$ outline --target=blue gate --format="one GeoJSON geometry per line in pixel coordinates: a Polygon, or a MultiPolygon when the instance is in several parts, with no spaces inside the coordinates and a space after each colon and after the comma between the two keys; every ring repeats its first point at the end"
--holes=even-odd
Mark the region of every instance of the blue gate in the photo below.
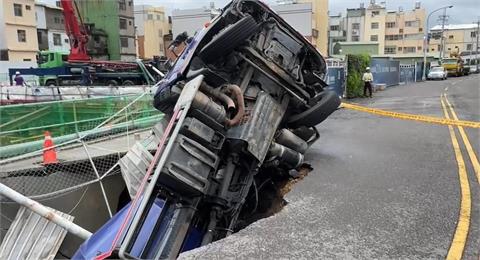
{"type": "Polygon", "coordinates": [[[416,77],[415,72],[415,65],[400,65],[400,83],[407,84],[413,82],[415,82],[416,77]]]}
{"type": "Polygon", "coordinates": [[[400,81],[400,62],[386,59],[375,59],[375,58],[371,60],[371,71],[373,75],[375,85],[379,85],[383,84],[387,86],[391,86],[398,85],[400,81]]]}
{"type": "Polygon", "coordinates": [[[332,90],[336,92],[338,96],[343,96],[345,89],[345,68],[343,67],[328,67],[327,74],[327,82],[328,86],[327,89],[332,90]]]}

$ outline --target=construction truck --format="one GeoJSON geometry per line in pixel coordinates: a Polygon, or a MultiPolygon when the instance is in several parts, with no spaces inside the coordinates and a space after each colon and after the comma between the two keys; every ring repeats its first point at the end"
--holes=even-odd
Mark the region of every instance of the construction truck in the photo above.
{"type": "Polygon", "coordinates": [[[9,69],[9,76],[11,84],[13,76],[17,71],[24,75],[34,75],[39,77],[39,84],[42,86],[58,86],[91,85],[125,86],[136,85],[151,85],[157,82],[163,75],[161,72],[149,64],[145,64],[139,61],[135,62],[109,61],[94,60],[87,54],[87,44],[89,40],[89,34],[81,16],[78,12],[78,8],[74,0],[61,0],[60,3],[63,9],[66,32],[69,38],[70,48],[70,53],[65,52],[43,51],[39,52],[37,60],[39,67],[37,68],[9,69]]]}
{"type": "Polygon", "coordinates": [[[450,58],[445,58],[441,60],[441,66],[444,67],[448,74],[448,76],[452,76],[453,75],[458,77],[459,76],[468,75],[470,71],[469,67],[465,67],[463,59],[458,55],[454,53],[450,55],[450,58]]]}

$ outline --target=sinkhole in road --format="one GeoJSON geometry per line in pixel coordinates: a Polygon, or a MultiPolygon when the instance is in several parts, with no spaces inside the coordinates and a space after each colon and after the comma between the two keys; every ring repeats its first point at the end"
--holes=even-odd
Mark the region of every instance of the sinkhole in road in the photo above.
{"type": "Polygon", "coordinates": [[[303,180],[313,169],[310,164],[302,164],[295,172],[288,175],[288,177],[273,178],[269,178],[258,181],[255,185],[256,188],[252,189],[248,197],[249,199],[247,203],[252,205],[246,205],[240,217],[234,232],[237,232],[245,228],[251,224],[261,219],[269,217],[274,215],[281,211],[288,203],[284,198],[293,188],[295,184],[303,180]]]}

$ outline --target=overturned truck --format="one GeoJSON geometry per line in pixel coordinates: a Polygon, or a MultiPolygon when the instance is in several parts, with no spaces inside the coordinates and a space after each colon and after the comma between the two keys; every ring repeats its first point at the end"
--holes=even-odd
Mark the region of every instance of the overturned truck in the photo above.
{"type": "Polygon", "coordinates": [[[153,259],[175,258],[180,253],[228,236],[243,226],[255,211],[261,210],[262,185],[268,179],[289,178],[289,173],[302,165],[305,151],[320,137],[315,126],[325,120],[339,105],[340,101],[334,92],[325,89],[326,64],[321,55],[303,37],[260,1],[236,0],[227,5],[219,15],[194,36],[165,78],[159,82],[153,105],[166,114],[166,119],[158,125],[156,131],[159,138],[158,147],[154,155],[137,153],[139,159],[131,161],[140,169],[142,177],[128,187],[132,200],[88,240],[82,245],[73,258],[77,259],[132,258],[153,259]]]}

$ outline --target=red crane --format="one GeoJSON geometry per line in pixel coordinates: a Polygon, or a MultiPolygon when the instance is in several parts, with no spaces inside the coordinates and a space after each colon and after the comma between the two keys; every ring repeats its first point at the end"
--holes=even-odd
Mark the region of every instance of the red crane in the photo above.
{"type": "Polygon", "coordinates": [[[85,26],[78,11],[78,8],[74,0],[61,0],[60,2],[63,9],[63,13],[65,22],[65,26],[66,32],[69,38],[70,46],[70,53],[68,59],[70,61],[90,61],[91,59],[87,52],[87,44],[89,40],[89,36],[85,26]],[[80,23],[77,17],[76,12],[80,18],[80,23]]]}

